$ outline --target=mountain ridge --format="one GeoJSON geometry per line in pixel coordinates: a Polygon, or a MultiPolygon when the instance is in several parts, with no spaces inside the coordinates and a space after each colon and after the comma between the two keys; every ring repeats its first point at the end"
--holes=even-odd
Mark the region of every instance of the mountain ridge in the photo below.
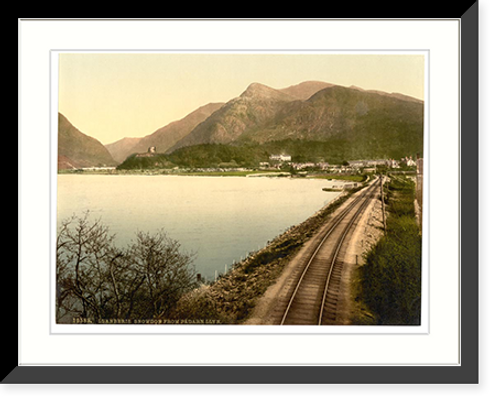
{"type": "Polygon", "coordinates": [[[203,144],[240,144],[255,142],[259,144],[290,139],[310,141],[343,140],[352,142],[352,147],[362,147],[361,140],[377,148],[395,149],[390,143],[399,145],[398,149],[404,149],[401,139],[415,149],[423,140],[423,104],[414,99],[388,93],[334,85],[322,82],[305,82],[279,91],[254,82],[238,97],[231,100],[168,150],[167,155],[180,148],[203,144]],[[314,92],[311,88],[312,84],[321,90],[314,92]],[[308,92],[303,90],[309,86],[308,92]],[[415,137],[415,141],[410,138],[415,137]]]}
{"type": "Polygon", "coordinates": [[[116,166],[117,162],[113,159],[111,155],[101,142],[94,138],[83,133],[72,124],[63,114],[59,113],[58,116],[58,170],[91,167],[116,166]]]}
{"type": "MultiPolygon", "coordinates": [[[[238,96],[225,103],[209,103],[143,137],[127,138],[103,146],[114,161],[120,163],[129,156],[147,151],[153,145],[158,153],[170,154],[178,149],[205,144],[219,144],[241,146],[247,144],[266,144],[270,142],[286,143],[295,142],[329,142],[347,156],[364,156],[370,153],[391,156],[403,153],[423,152],[423,101],[400,93],[388,93],[376,90],[365,90],[356,86],[347,87],[319,81],[305,81],[279,90],[257,82],[252,83],[238,96]]],[[[60,149],[60,163],[69,167],[81,167],[82,163],[67,151],[60,149]]],[[[64,117],[67,123],[60,127],[60,143],[64,144],[64,128],[72,124],[64,117]]],[[[295,145],[292,149],[303,150],[295,145]]]]}
{"type": "Polygon", "coordinates": [[[250,128],[258,127],[274,116],[275,112],[282,105],[294,101],[294,98],[280,91],[259,83],[251,83],[241,95],[230,100],[201,123],[188,134],[167,150],[168,154],[179,148],[204,143],[229,143],[234,141],[242,134],[250,128]]]}
{"type": "Polygon", "coordinates": [[[154,146],[159,153],[164,153],[178,141],[190,132],[201,122],[225,104],[223,103],[208,103],[196,109],[179,120],[173,121],[150,134],[143,137],[135,138],[125,138],[105,146],[116,161],[122,162],[130,155],[136,153],[143,153],[147,151],[150,146],[154,146]]]}
{"type": "Polygon", "coordinates": [[[305,100],[309,99],[312,95],[325,88],[334,86],[335,85],[330,83],[319,81],[306,81],[295,85],[280,89],[280,91],[292,96],[298,100],[305,100]]]}

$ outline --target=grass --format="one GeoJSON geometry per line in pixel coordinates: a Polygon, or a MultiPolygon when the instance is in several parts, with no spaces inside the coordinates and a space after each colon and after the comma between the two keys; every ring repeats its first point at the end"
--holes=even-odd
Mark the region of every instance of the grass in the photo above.
{"type": "Polygon", "coordinates": [[[389,185],[387,195],[387,232],[365,256],[365,264],[358,269],[359,283],[356,287],[357,296],[356,300],[360,308],[364,309],[367,318],[372,323],[383,325],[420,325],[421,271],[421,237],[414,210],[415,188],[414,182],[400,178],[393,178],[389,185]]]}

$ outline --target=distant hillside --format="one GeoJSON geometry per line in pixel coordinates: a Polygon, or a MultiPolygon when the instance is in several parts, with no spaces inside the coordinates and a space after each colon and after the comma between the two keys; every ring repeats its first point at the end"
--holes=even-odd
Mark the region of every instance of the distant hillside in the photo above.
{"type": "Polygon", "coordinates": [[[114,143],[105,145],[115,160],[122,162],[130,155],[136,153],[143,153],[147,151],[150,146],[155,146],[158,153],[164,153],[181,139],[190,133],[198,124],[202,122],[214,112],[224,105],[223,103],[210,103],[197,109],[180,120],[170,123],[151,134],[141,138],[125,138],[114,143]]]}
{"type": "Polygon", "coordinates": [[[334,142],[336,146],[343,148],[337,153],[352,157],[395,157],[423,152],[423,102],[406,96],[375,91],[367,91],[353,87],[349,88],[321,82],[306,82],[279,91],[257,83],[251,84],[240,96],[228,102],[167,151],[169,153],[184,147],[205,144],[225,144],[238,145],[290,141],[299,142],[334,142]]]}
{"type": "Polygon", "coordinates": [[[274,118],[280,108],[296,99],[285,93],[257,83],[252,83],[240,96],[233,99],[228,102],[199,125],[188,135],[183,138],[167,151],[169,153],[182,147],[194,145],[217,143],[227,144],[237,140],[242,134],[254,128],[259,128],[266,124],[269,120],[274,118]]]}
{"type": "Polygon", "coordinates": [[[333,86],[321,90],[305,101],[290,103],[280,109],[273,119],[268,120],[263,126],[249,130],[238,138],[238,143],[255,142],[262,144],[274,141],[294,140],[298,141],[343,142],[344,153],[352,157],[394,157],[423,152],[423,103],[405,100],[393,96],[338,86],[333,86]]]}
{"type": "Polygon", "coordinates": [[[256,83],[251,84],[240,96],[231,100],[216,110],[164,153],[151,157],[130,157],[118,168],[187,167],[258,167],[259,162],[266,161],[271,154],[288,153],[294,162],[326,161],[335,165],[352,159],[399,158],[409,155],[423,154],[423,131],[424,105],[423,101],[401,94],[362,89],[354,86],[345,87],[322,82],[310,81],[278,90],[256,83]]]}
{"type": "Polygon", "coordinates": [[[84,134],[72,125],[66,117],[59,113],[58,121],[58,169],[73,168],[95,167],[116,166],[116,162],[105,147],[96,139],[84,134]]]}
{"type": "Polygon", "coordinates": [[[139,137],[126,137],[128,138],[123,138],[113,143],[104,145],[111,155],[117,162],[121,162],[127,158],[132,152],[138,143],[143,139],[139,137]]]}
{"type": "Polygon", "coordinates": [[[376,90],[364,90],[364,89],[357,86],[350,86],[351,89],[356,89],[361,91],[365,91],[370,93],[374,93],[378,94],[392,97],[397,98],[403,100],[415,102],[423,104],[423,101],[416,98],[399,93],[396,92],[390,93],[385,92],[376,90]]]}
{"type": "Polygon", "coordinates": [[[261,147],[260,145],[240,147],[236,146],[219,144],[203,144],[180,148],[168,155],[162,154],[156,154],[149,157],[144,157],[133,155],[126,159],[118,168],[125,170],[151,169],[181,167],[196,168],[212,168],[217,167],[224,168],[247,167],[259,167],[259,162],[267,161],[269,156],[266,149],[261,147]]]}

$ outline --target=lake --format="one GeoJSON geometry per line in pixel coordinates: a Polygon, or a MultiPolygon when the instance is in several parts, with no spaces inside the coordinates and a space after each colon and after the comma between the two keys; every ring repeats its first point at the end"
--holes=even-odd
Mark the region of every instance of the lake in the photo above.
{"type": "Polygon", "coordinates": [[[124,247],[133,240],[137,231],[154,233],[163,228],[168,236],[180,242],[183,251],[196,253],[195,265],[197,273],[210,280],[230,267],[234,261],[239,261],[250,252],[258,249],[291,226],[301,223],[337,196],[338,192],[323,192],[322,188],[332,186],[332,182],[327,180],[256,177],[222,177],[114,175],[58,175],[57,207],[58,225],[73,214],[81,215],[88,210],[90,219],[99,219],[115,236],[115,245],[124,247]]]}

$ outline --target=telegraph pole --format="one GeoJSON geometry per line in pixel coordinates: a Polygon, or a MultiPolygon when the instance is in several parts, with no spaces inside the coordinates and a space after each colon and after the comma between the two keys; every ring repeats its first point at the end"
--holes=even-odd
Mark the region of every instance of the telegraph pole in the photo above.
{"type": "Polygon", "coordinates": [[[380,187],[382,206],[383,221],[384,229],[384,234],[386,234],[386,222],[385,203],[384,197],[383,182],[383,176],[381,173],[380,178],[380,187]]]}

